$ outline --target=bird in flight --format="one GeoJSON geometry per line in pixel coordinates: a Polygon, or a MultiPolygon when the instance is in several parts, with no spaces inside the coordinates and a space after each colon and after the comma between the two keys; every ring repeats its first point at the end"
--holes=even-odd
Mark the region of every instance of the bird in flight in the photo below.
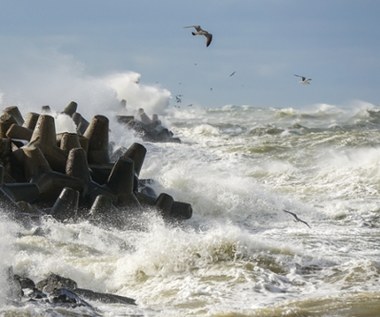
{"type": "Polygon", "coordinates": [[[309,224],[305,221],[299,218],[296,214],[285,209],[283,209],[284,212],[289,214],[293,216],[295,219],[295,221],[303,223],[310,228],[311,228],[309,224]]]}
{"type": "Polygon", "coordinates": [[[213,37],[212,34],[205,30],[200,27],[202,26],[197,25],[193,25],[191,26],[186,26],[183,28],[195,28],[196,31],[191,33],[193,36],[198,35],[202,35],[206,37],[206,47],[208,47],[211,43],[213,37]]]}
{"type": "Polygon", "coordinates": [[[296,75],[296,74],[293,76],[299,77],[301,78],[300,83],[304,84],[307,85],[305,84],[310,84],[311,80],[312,80],[311,78],[307,78],[304,76],[296,75]]]}
{"type": "Polygon", "coordinates": [[[236,74],[236,71],[234,71],[228,76],[231,77],[236,74]]]}
{"type": "Polygon", "coordinates": [[[182,101],[182,94],[179,94],[175,96],[176,100],[176,103],[181,103],[182,101]]]}

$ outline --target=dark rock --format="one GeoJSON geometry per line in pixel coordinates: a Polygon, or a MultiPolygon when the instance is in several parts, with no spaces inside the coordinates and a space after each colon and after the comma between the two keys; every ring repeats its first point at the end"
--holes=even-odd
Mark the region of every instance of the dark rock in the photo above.
{"type": "Polygon", "coordinates": [[[72,307],[84,306],[94,308],[86,302],[82,297],[88,300],[97,301],[108,304],[113,303],[132,305],[136,305],[135,299],[123,296],[107,293],[102,293],[82,288],[78,288],[76,282],[69,278],[65,278],[56,274],[51,273],[47,278],[42,280],[35,285],[33,281],[25,277],[21,277],[18,275],[14,275],[12,281],[16,281],[20,290],[28,290],[25,292],[27,297],[34,300],[45,299],[53,304],[68,305],[72,307]]]}
{"type": "Polygon", "coordinates": [[[26,277],[23,277],[19,275],[15,274],[14,277],[19,283],[22,289],[28,289],[26,288],[33,289],[35,288],[35,284],[34,281],[26,277]]]}
{"type": "Polygon", "coordinates": [[[51,303],[57,305],[61,305],[68,306],[74,308],[78,307],[83,306],[92,310],[95,311],[94,307],[81,298],[73,291],[69,289],[65,288],[60,288],[52,291],[48,298],[51,303]]]}
{"type": "Polygon", "coordinates": [[[85,298],[89,300],[96,301],[100,301],[100,302],[109,304],[110,303],[126,304],[131,305],[136,305],[135,299],[118,295],[111,294],[107,293],[102,293],[96,292],[86,289],[76,288],[74,292],[85,298]]]}
{"type": "Polygon", "coordinates": [[[9,288],[7,291],[7,298],[11,299],[12,300],[20,300],[23,295],[22,287],[20,281],[14,276],[12,267],[9,267],[7,271],[6,270],[7,276],[6,275],[7,281],[10,287],[9,288]]]}
{"type": "Polygon", "coordinates": [[[36,288],[46,293],[50,293],[54,291],[55,289],[64,288],[73,289],[77,288],[77,283],[73,280],[69,278],[65,278],[53,273],[49,273],[51,274],[46,278],[40,281],[36,284],[36,288]]]}
{"type": "Polygon", "coordinates": [[[48,297],[47,294],[35,288],[33,289],[28,289],[24,290],[24,295],[28,297],[31,301],[42,301],[40,300],[46,301],[48,297]]]}

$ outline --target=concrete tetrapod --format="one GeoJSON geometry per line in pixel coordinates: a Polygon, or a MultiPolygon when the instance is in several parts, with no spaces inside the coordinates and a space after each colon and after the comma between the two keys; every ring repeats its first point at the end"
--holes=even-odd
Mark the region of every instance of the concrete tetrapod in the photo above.
{"type": "Polygon", "coordinates": [[[15,118],[10,114],[6,112],[5,112],[1,115],[0,120],[0,137],[2,138],[6,138],[6,134],[11,125],[16,124],[16,125],[18,124],[15,118]]]}
{"type": "Polygon", "coordinates": [[[117,202],[118,206],[125,206],[135,208],[140,208],[141,206],[139,202],[133,192],[134,186],[134,164],[132,160],[128,159],[119,158],[117,162],[114,165],[109,177],[106,185],[118,198],[117,202]]]}
{"type": "Polygon", "coordinates": [[[25,115],[25,120],[23,126],[24,127],[31,130],[35,130],[34,129],[37,123],[39,116],[39,114],[34,112],[30,112],[25,115]]]}
{"type": "Polygon", "coordinates": [[[84,134],[84,136],[89,140],[88,151],[88,164],[104,164],[110,162],[109,155],[109,121],[107,117],[100,115],[96,115],[92,120],[89,125],[84,134]]]}
{"type": "MultiPolygon", "coordinates": [[[[96,219],[114,226],[124,227],[124,224],[132,224],[133,220],[142,210],[141,205],[155,207],[165,219],[189,219],[192,214],[192,208],[190,204],[175,201],[172,196],[162,192],[158,197],[150,185],[152,180],[140,180],[139,177],[147,150],[141,143],[134,143],[123,152],[123,148],[113,151],[112,144],[109,144],[109,120],[104,116],[96,115],[83,133],[65,133],[56,134],[54,117],[46,113],[51,109],[47,105],[42,114],[28,113],[24,121],[17,107],[8,107],[0,118],[0,159],[1,171],[0,202],[4,203],[7,210],[17,210],[18,215],[31,213],[28,217],[38,217],[48,210],[59,220],[84,216],[85,219],[96,219]]],[[[62,112],[71,117],[79,117],[86,122],[77,112],[77,103],[71,102],[62,112]]]]}
{"type": "Polygon", "coordinates": [[[89,125],[89,122],[85,119],[84,119],[80,113],[75,112],[72,116],[72,118],[77,127],[77,133],[80,135],[84,135],[84,134],[87,129],[89,125]]]}
{"type": "Polygon", "coordinates": [[[8,114],[14,118],[16,124],[20,125],[21,126],[23,125],[24,121],[23,117],[18,107],[14,106],[9,106],[11,107],[6,107],[3,111],[3,112],[8,114]]]}
{"type": "Polygon", "coordinates": [[[155,202],[155,206],[157,210],[161,212],[161,215],[165,218],[169,217],[172,207],[174,201],[173,197],[165,193],[161,193],[158,197],[155,202]]]}
{"type": "MultiPolygon", "coordinates": [[[[68,175],[59,172],[53,171],[41,150],[39,147],[31,146],[25,146],[17,151],[24,154],[23,155],[24,173],[26,180],[38,187],[39,191],[38,196],[33,200],[49,202],[55,201],[58,196],[64,187],[70,187],[77,190],[81,190],[83,187],[83,180],[74,178],[68,175]]],[[[29,195],[35,195],[32,191],[29,195]]],[[[29,200],[23,199],[29,201],[29,200]]]]}
{"type": "Polygon", "coordinates": [[[33,130],[26,128],[17,124],[12,124],[9,128],[6,133],[6,137],[13,139],[19,139],[23,140],[30,141],[31,138],[33,133],[33,130]]]}
{"type": "Polygon", "coordinates": [[[75,148],[70,150],[67,161],[66,170],[66,175],[70,176],[74,178],[79,179],[83,182],[83,188],[81,191],[81,196],[83,200],[84,205],[91,206],[98,195],[104,195],[109,197],[113,203],[117,201],[117,196],[108,189],[105,185],[101,185],[96,182],[92,179],[87,161],[86,154],[83,148],[75,148]]]}
{"type": "Polygon", "coordinates": [[[98,195],[95,199],[92,205],[89,213],[87,217],[90,221],[96,224],[102,224],[109,225],[120,228],[123,228],[126,223],[126,216],[122,217],[123,215],[114,205],[111,197],[106,195],[98,195]]]}
{"type": "Polygon", "coordinates": [[[66,132],[57,136],[59,140],[60,145],[60,149],[64,151],[64,152],[68,154],[70,150],[76,148],[80,148],[81,146],[80,140],[78,135],[75,133],[70,133],[66,132]]]}
{"type": "Polygon", "coordinates": [[[142,145],[138,143],[133,143],[126,151],[122,156],[122,158],[126,159],[130,159],[133,161],[134,165],[134,169],[136,176],[139,176],[145,157],[147,151],[145,147],[142,145]]]}
{"type": "Polygon", "coordinates": [[[53,117],[49,115],[40,115],[30,141],[28,145],[32,145],[37,146],[40,148],[53,170],[61,172],[64,172],[66,164],[66,153],[57,146],[55,125],[55,121],[53,117]]]}
{"type": "Polygon", "coordinates": [[[64,221],[68,219],[74,219],[77,217],[79,202],[79,193],[78,191],[68,187],[65,187],[55,202],[53,206],[50,211],[54,218],[61,221],[64,221]]]}
{"type": "Polygon", "coordinates": [[[73,116],[73,115],[77,110],[77,103],[75,101],[71,101],[64,109],[62,112],[62,113],[66,114],[71,117],[73,116]]]}

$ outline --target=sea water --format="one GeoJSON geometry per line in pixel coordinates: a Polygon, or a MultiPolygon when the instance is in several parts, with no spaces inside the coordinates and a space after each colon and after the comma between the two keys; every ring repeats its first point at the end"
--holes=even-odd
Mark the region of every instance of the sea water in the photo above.
{"type": "Polygon", "coordinates": [[[250,316],[372,316],[380,316],[380,116],[366,111],[375,106],[359,102],[345,107],[322,104],[300,108],[284,107],[224,106],[210,108],[194,106],[169,107],[160,120],[183,141],[179,143],[146,143],[124,127],[113,122],[110,136],[118,145],[127,147],[134,142],[142,142],[148,151],[139,178],[155,180],[152,186],[156,193],[169,193],[176,200],[191,203],[194,217],[180,223],[168,223],[153,211],[147,209],[126,228],[109,228],[87,222],[63,223],[45,217],[38,225],[24,226],[9,219],[5,212],[1,214],[0,313],[5,316],[82,316],[78,310],[63,311],[31,302],[17,303],[9,302],[10,287],[6,280],[6,270],[12,266],[13,272],[38,281],[51,272],[74,279],[79,287],[136,298],[137,306],[91,302],[101,316],[211,316],[215,317],[250,316]],[[300,221],[284,210],[294,213],[300,221]],[[40,234],[34,234],[38,226],[40,234]]]}

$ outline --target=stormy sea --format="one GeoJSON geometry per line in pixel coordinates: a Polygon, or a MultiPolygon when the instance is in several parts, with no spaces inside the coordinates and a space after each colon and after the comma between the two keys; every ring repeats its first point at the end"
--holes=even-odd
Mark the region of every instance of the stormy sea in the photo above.
{"type": "MultiPolygon", "coordinates": [[[[136,134],[111,120],[110,137],[116,146],[128,146],[134,142],[143,144],[148,149],[139,177],[154,180],[150,186],[158,193],[166,192],[177,200],[191,203],[193,210],[192,218],[183,221],[169,222],[147,208],[125,228],[98,225],[87,221],[63,222],[44,216],[38,223],[26,225],[13,220],[3,207],[0,216],[1,239],[0,248],[0,316],[206,316],[210,317],[287,316],[350,317],[355,316],[378,317],[380,310],[380,111],[375,105],[359,101],[343,106],[319,104],[302,107],[279,107],[247,105],[224,105],[207,108],[197,105],[176,104],[173,100],[159,115],[161,120],[182,142],[151,142],[143,140],[136,134]],[[110,293],[135,299],[136,305],[90,301],[96,312],[87,312],[77,308],[57,308],[32,301],[14,301],[11,296],[12,290],[7,277],[9,267],[16,274],[38,281],[52,273],[75,280],[80,287],[99,292],[110,293]]],[[[79,111],[86,112],[88,105],[79,102],[79,111]]],[[[145,109],[150,116],[154,109],[145,109]]]]}

